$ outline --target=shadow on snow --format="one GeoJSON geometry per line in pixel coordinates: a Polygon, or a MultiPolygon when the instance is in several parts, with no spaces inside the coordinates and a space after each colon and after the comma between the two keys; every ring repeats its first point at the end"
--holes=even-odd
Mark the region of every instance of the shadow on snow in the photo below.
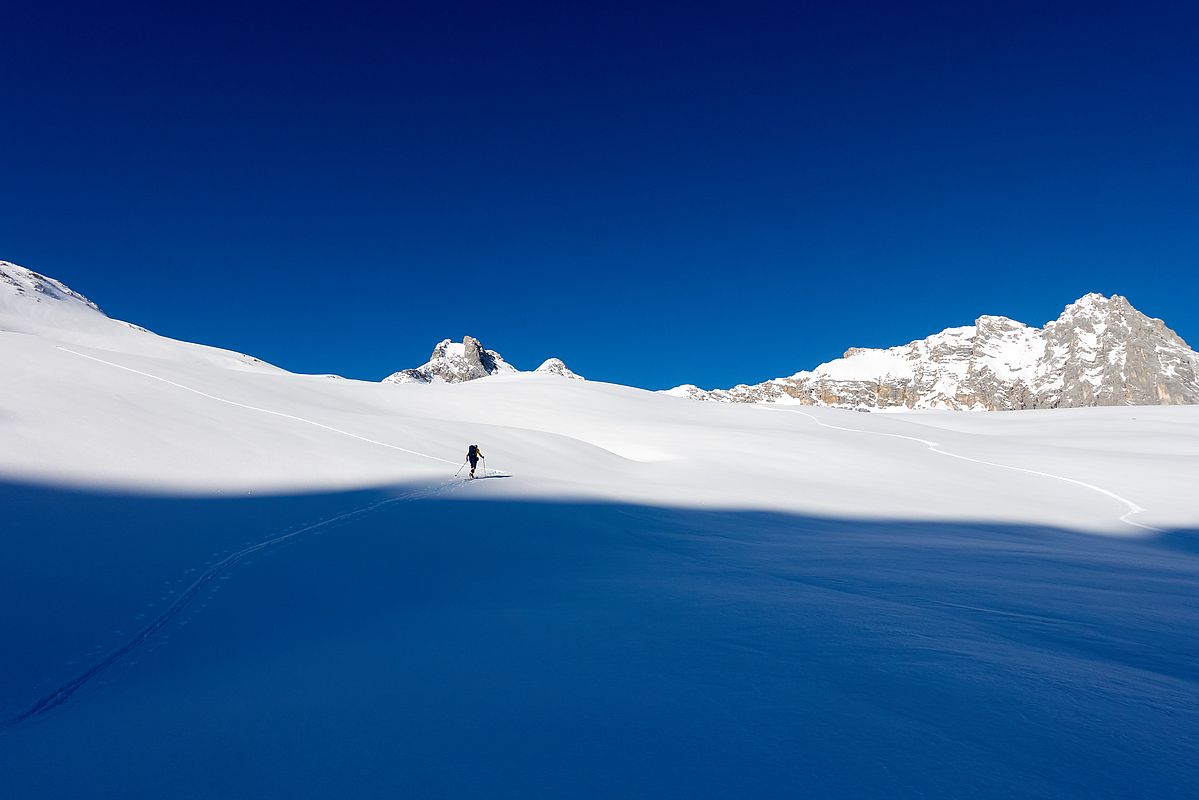
{"type": "Polygon", "coordinates": [[[1199,698],[1199,539],[1193,531],[1129,541],[1026,526],[860,520],[606,504],[473,501],[407,487],[338,494],[217,499],[145,497],[0,484],[4,512],[0,692],[0,769],[15,796],[316,796],[402,793],[406,796],[784,796],[1192,796],[1198,787],[1199,698]]]}

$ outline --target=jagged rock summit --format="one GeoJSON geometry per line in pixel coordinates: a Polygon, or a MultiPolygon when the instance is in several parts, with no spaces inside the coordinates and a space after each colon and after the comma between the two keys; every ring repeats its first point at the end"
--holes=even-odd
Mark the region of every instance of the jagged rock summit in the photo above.
{"type": "MultiPolygon", "coordinates": [[[[429,361],[420,367],[398,371],[384,379],[384,383],[460,383],[499,374],[517,373],[521,371],[505,361],[497,351],[485,349],[477,338],[466,336],[460,344],[448,339],[441,341],[434,349],[429,361]]],[[[566,367],[561,360],[554,358],[543,363],[535,372],[577,379],[582,379],[566,367]]]]}
{"type": "Polygon", "coordinates": [[[447,338],[436,345],[428,362],[418,368],[402,370],[387,377],[383,382],[392,383],[430,383],[434,382],[459,383],[501,373],[515,373],[516,369],[503,360],[499,353],[483,348],[479,340],[467,335],[460,344],[447,338]]]}
{"type": "Polygon", "coordinates": [[[898,409],[1013,410],[1039,408],[1199,403],[1199,355],[1161,320],[1142,315],[1124,297],[1089,294],[1067,306],[1059,318],[1038,329],[1002,316],[982,316],[971,326],[952,328],[903,346],[884,349],[850,348],[844,357],[787,377],[725,390],[704,390],[690,384],[668,390],[668,394],[716,402],[779,402],[869,410],[898,409]]]}

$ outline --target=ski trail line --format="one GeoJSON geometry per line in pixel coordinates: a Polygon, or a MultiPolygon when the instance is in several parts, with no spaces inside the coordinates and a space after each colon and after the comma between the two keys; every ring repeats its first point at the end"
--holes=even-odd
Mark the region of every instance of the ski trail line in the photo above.
{"type": "Polygon", "coordinates": [[[210,566],[195,580],[163,611],[133,636],[72,678],[61,684],[19,713],[0,721],[0,730],[13,727],[34,719],[65,703],[76,692],[99,675],[149,640],[184,610],[202,590],[222,574],[246,558],[283,542],[340,522],[370,513],[390,504],[442,491],[456,482],[447,482],[434,488],[418,490],[367,505],[265,540],[236,551],[210,566]]]}
{"type": "Polygon", "coordinates": [[[56,346],[60,350],[93,361],[155,380],[215,401],[242,408],[307,424],[371,444],[399,451],[456,466],[457,462],[372,439],[305,418],[241,403],[207,393],[168,379],[78,352],[62,346],[56,346]]]}
{"type": "MultiPolygon", "coordinates": [[[[0,721],[0,730],[13,727],[36,718],[61,705],[86,684],[150,639],[189,605],[196,595],[221,574],[249,556],[285,541],[344,520],[365,514],[392,503],[430,493],[436,490],[420,490],[365,506],[246,547],[231,554],[207,569],[177,597],[173,603],[132,637],[77,675],[59,686],[20,713],[0,721]]],[[[118,369],[155,380],[214,401],[307,424],[371,444],[456,466],[456,462],[365,437],[308,419],[234,401],[204,392],[174,381],[59,346],[59,350],[118,369]]],[[[438,490],[443,490],[452,483],[441,484],[438,490]]]]}
{"type": "Polygon", "coordinates": [[[1146,510],[1133,502],[1105,488],[1076,479],[1047,472],[977,459],[965,456],[942,449],[936,442],[912,436],[863,430],[830,424],[823,422],[810,413],[793,409],[770,409],[759,405],[755,407],[787,413],[796,413],[804,416],[822,427],[850,432],[908,440],[924,444],[929,450],[940,455],[969,462],[1061,481],[1096,492],[1114,500],[1125,507],[1127,511],[1117,519],[1122,522],[1141,529],[1161,533],[1162,529],[1132,520],[1129,518],[1146,510]]]}

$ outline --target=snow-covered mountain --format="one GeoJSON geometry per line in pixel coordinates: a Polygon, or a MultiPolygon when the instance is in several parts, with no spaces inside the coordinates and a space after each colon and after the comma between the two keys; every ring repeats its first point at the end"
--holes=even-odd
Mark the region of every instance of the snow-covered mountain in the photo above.
{"type": "Polygon", "coordinates": [[[485,349],[478,340],[467,335],[460,344],[448,339],[443,340],[436,345],[428,362],[420,367],[398,371],[384,379],[384,383],[430,383],[435,382],[460,383],[492,375],[517,372],[516,368],[507,363],[498,352],[485,349]]]}
{"type": "Polygon", "coordinates": [[[1001,316],[982,316],[971,326],[951,328],[903,346],[884,349],[850,348],[844,357],[787,377],[725,390],[703,390],[691,384],[674,388],[666,393],[693,399],[723,402],[779,402],[864,410],[901,409],[1010,410],[1043,408],[1136,405],[1174,405],[1199,403],[1199,355],[1160,319],[1146,317],[1120,295],[1089,294],[1066,307],[1058,319],[1038,329],[1001,316]]]}
{"type": "Polygon", "coordinates": [[[29,303],[24,307],[27,312],[37,308],[33,304],[39,304],[46,300],[57,301],[63,304],[62,308],[86,314],[102,313],[97,305],[82,295],[72,290],[59,281],[7,261],[0,261],[0,284],[6,289],[0,292],[0,309],[13,313],[17,312],[23,303],[29,303]]]}
{"type": "MultiPolygon", "coordinates": [[[[110,319],[60,283],[5,265],[0,301],[0,609],[0,770],[6,797],[293,797],[343,795],[348,774],[360,796],[474,797],[482,785],[515,796],[678,796],[776,797],[802,785],[818,796],[1026,797],[1192,797],[1199,618],[1195,608],[1199,406],[1092,408],[1018,414],[858,414],[843,409],[697,403],[616,384],[562,378],[556,365],[459,383],[391,384],[288,373],[221,351],[167,339],[110,319]],[[481,481],[460,475],[469,442],[486,452],[481,481]],[[1068,775],[1045,767],[1047,747],[1057,763],[1085,766],[1068,775]]],[[[1018,354],[1026,345],[1015,330],[992,339],[1018,354]]]]}
{"type": "Polygon", "coordinates": [[[0,261],[0,332],[11,332],[47,338],[62,344],[76,344],[112,351],[154,357],[168,357],[175,360],[241,370],[283,372],[278,368],[251,356],[222,349],[165,338],[134,324],[109,318],[94,302],[57,280],[7,261],[0,261]]]}
{"type": "MultiPolygon", "coordinates": [[[[382,382],[403,384],[418,383],[461,383],[490,376],[515,373],[520,371],[504,360],[497,351],[485,349],[477,338],[466,336],[460,344],[446,338],[436,345],[428,362],[417,368],[401,370],[388,376],[382,382]]],[[[543,363],[535,372],[576,379],[582,378],[569,370],[560,359],[552,358],[543,363]]]]}
{"type": "Polygon", "coordinates": [[[568,368],[563,361],[557,358],[550,358],[543,362],[534,372],[544,374],[550,374],[576,380],[583,380],[582,376],[579,375],[568,368]]]}

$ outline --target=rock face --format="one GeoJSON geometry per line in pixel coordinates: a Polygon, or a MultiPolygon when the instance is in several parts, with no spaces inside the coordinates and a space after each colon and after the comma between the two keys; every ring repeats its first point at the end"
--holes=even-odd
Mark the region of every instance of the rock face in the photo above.
{"type": "Polygon", "coordinates": [[[1139,313],[1124,297],[1089,294],[1066,308],[1058,319],[1037,329],[1004,317],[981,316],[973,326],[947,329],[925,339],[889,349],[850,348],[843,357],[795,375],[758,384],[708,391],[689,384],[668,390],[667,394],[716,402],[784,402],[865,410],[901,408],[999,410],[1110,405],[1199,404],[1199,355],[1161,321],[1139,313]]]}
{"type": "MultiPolygon", "coordinates": [[[[402,369],[381,380],[386,384],[459,384],[493,375],[521,372],[494,350],[488,350],[473,336],[468,336],[459,344],[446,339],[436,345],[427,363],[414,369],[402,369]]],[[[542,374],[557,375],[562,378],[583,379],[558,359],[548,359],[535,371],[542,374]]]]}
{"type": "MultiPolygon", "coordinates": [[[[434,349],[429,361],[420,367],[396,372],[384,379],[384,383],[460,383],[499,374],[517,373],[521,371],[505,361],[498,352],[485,349],[478,340],[467,335],[460,344],[447,339],[442,341],[434,349]]],[[[583,380],[583,378],[572,371],[559,358],[546,359],[535,373],[550,374],[570,379],[583,380]]]]}
{"type": "Polygon", "coordinates": [[[441,341],[434,349],[429,361],[420,367],[396,372],[384,379],[384,383],[430,383],[434,382],[461,383],[495,374],[518,372],[515,368],[503,360],[499,353],[484,349],[479,340],[467,335],[461,343],[455,343],[448,339],[441,341]]]}
{"type": "Polygon", "coordinates": [[[535,371],[536,373],[547,374],[551,374],[570,379],[579,380],[584,380],[581,376],[575,373],[567,367],[563,361],[557,358],[550,358],[541,364],[535,371]]]}

